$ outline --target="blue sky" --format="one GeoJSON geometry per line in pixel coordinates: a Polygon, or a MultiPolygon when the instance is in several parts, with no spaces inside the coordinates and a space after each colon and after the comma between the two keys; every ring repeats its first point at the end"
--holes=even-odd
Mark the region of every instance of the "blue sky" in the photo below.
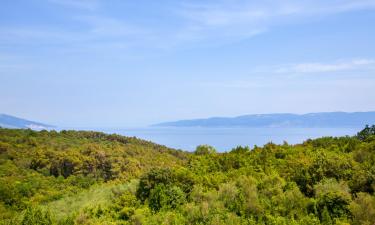
{"type": "Polygon", "coordinates": [[[192,0],[133,1],[121,0],[2,0],[0,4],[0,112],[62,126],[115,126],[119,127],[140,126],[169,120],[221,116],[233,116],[245,114],[286,112],[299,113],[326,111],[375,111],[375,0],[369,0],[276,0],[270,1],[218,0],[214,1],[192,0]]]}

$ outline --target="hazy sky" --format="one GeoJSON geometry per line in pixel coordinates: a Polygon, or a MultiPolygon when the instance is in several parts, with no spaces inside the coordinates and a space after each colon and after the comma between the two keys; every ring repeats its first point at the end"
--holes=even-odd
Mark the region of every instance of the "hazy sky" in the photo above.
{"type": "Polygon", "coordinates": [[[244,114],[286,112],[299,113],[325,111],[375,111],[375,0],[277,0],[239,1],[170,0],[150,1],[110,0],[0,0],[0,112],[56,125],[75,126],[140,126],[170,120],[216,116],[232,116],[244,114]]]}

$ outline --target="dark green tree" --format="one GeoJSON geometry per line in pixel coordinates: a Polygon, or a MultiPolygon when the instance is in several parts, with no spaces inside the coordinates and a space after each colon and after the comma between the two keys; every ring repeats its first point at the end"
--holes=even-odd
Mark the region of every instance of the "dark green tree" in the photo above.
{"type": "Polygon", "coordinates": [[[374,135],[375,135],[375,125],[372,125],[371,127],[368,125],[366,125],[366,127],[364,129],[357,133],[356,137],[360,140],[363,141],[365,141],[370,137],[374,135]]]}
{"type": "Polygon", "coordinates": [[[156,185],[160,184],[169,185],[175,182],[175,177],[170,169],[161,169],[155,168],[141,177],[140,180],[136,195],[137,195],[137,198],[143,202],[144,201],[149,197],[151,191],[156,185]]]}
{"type": "Polygon", "coordinates": [[[186,197],[184,192],[178,187],[174,186],[167,186],[163,184],[159,184],[151,191],[149,199],[149,206],[152,210],[157,211],[161,209],[174,209],[181,205],[186,201],[186,197]]]}

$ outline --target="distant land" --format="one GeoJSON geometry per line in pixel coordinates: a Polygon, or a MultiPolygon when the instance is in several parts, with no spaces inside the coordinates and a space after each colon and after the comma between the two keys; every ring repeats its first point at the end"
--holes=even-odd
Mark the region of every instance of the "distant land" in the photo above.
{"type": "Polygon", "coordinates": [[[281,113],[271,114],[258,114],[246,115],[235,117],[215,117],[204,119],[200,119],[184,120],[160,123],[151,126],[164,127],[307,127],[363,127],[367,124],[375,124],[375,111],[370,112],[325,112],[302,114],[281,113]]]}
{"type": "Polygon", "coordinates": [[[46,129],[50,129],[54,127],[54,126],[28,120],[20,118],[5,114],[0,114],[0,127],[7,128],[30,129],[39,130],[46,129]]]}

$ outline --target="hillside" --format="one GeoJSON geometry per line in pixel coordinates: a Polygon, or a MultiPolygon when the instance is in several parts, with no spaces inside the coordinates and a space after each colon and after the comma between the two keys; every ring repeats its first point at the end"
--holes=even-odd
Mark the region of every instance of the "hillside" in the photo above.
{"type": "Polygon", "coordinates": [[[4,114],[0,114],[0,127],[7,128],[21,128],[38,130],[47,129],[54,128],[52,127],[54,126],[41,123],[28,120],[12,116],[4,114]]]}
{"type": "Polygon", "coordinates": [[[198,146],[194,154],[172,149],[135,138],[84,131],[40,131],[8,129],[0,129],[0,224],[164,224],[315,224],[375,224],[375,126],[366,128],[353,137],[325,137],[307,141],[296,145],[276,145],[271,143],[251,149],[239,146],[226,153],[217,153],[212,147],[204,145],[198,146]]]}
{"type": "Polygon", "coordinates": [[[302,114],[302,115],[286,113],[280,114],[262,114],[246,115],[235,117],[216,117],[204,119],[183,120],[156,124],[153,126],[170,127],[363,127],[367,124],[375,124],[375,112],[356,112],[352,113],[340,112],[325,112],[323,113],[314,113],[302,114]]]}

